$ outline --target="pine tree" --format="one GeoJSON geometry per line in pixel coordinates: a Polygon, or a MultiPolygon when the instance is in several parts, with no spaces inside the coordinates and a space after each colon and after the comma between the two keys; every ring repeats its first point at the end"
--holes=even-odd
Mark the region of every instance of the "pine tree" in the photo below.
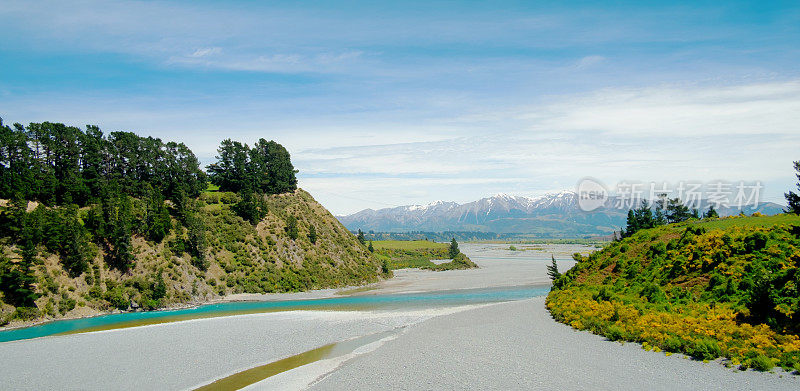
{"type": "Polygon", "coordinates": [[[20,307],[35,307],[34,301],[39,297],[35,292],[34,284],[36,280],[28,265],[24,263],[15,263],[11,261],[0,253],[0,289],[3,293],[5,301],[13,305],[20,307]]]}
{"type": "Polygon", "coordinates": [[[708,211],[702,216],[705,218],[718,218],[719,216],[713,205],[710,205],[708,211]]]}
{"type": "Polygon", "coordinates": [[[294,216],[290,215],[287,217],[285,230],[288,235],[292,240],[296,240],[298,237],[299,232],[298,231],[297,220],[294,216]]]}
{"type": "Polygon", "coordinates": [[[127,196],[123,195],[111,203],[110,210],[110,217],[108,220],[108,228],[107,232],[110,236],[109,241],[110,248],[107,254],[108,263],[113,267],[126,272],[134,264],[134,257],[132,253],[133,246],[131,240],[132,229],[131,228],[131,220],[130,201],[127,196]]]}
{"type": "Polygon", "coordinates": [[[157,243],[159,243],[168,235],[172,228],[172,225],[169,213],[165,205],[161,194],[151,189],[146,205],[144,226],[147,238],[157,243]]]}
{"type": "Polygon", "coordinates": [[[561,276],[560,272],[558,270],[558,266],[556,260],[555,260],[553,255],[551,255],[551,264],[547,266],[547,273],[551,280],[554,282],[561,276]]]}
{"type": "Polygon", "coordinates": [[[357,239],[361,245],[366,245],[366,242],[364,234],[362,230],[360,229],[358,229],[357,239]]]}
{"type": "Polygon", "coordinates": [[[687,206],[684,205],[679,198],[668,199],[666,210],[666,215],[668,223],[675,223],[685,221],[692,217],[692,214],[687,206]]]}
{"type": "Polygon", "coordinates": [[[638,220],[637,220],[633,209],[628,210],[627,217],[627,221],[626,219],[627,225],[624,231],[621,230],[622,237],[625,237],[633,235],[639,229],[638,224],[638,220]]]}
{"type": "Polygon", "coordinates": [[[308,235],[309,241],[313,244],[315,244],[317,240],[317,234],[315,226],[312,223],[309,227],[309,231],[308,235]]]}
{"type": "Polygon", "coordinates": [[[58,239],[59,247],[59,253],[60,259],[65,269],[73,277],[79,276],[87,269],[90,256],[90,251],[85,227],[79,222],[77,214],[77,206],[73,205],[58,213],[59,217],[60,234],[58,239]]]}
{"type": "Polygon", "coordinates": [[[297,180],[295,175],[298,171],[292,165],[289,152],[281,145],[274,141],[266,142],[266,153],[268,165],[267,173],[269,180],[269,186],[268,193],[273,194],[280,194],[294,192],[297,187],[297,180]]]}
{"type": "MultiPolygon", "coordinates": [[[[788,206],[786,212],[789,213],[800,214],[800,195],[791,191],[784,194],[787,201],[788,206]]],[[[795,175],[798,181],[796,185],[799,191],[800,189],[800,161],[794,161],[794,168],[797,172],[795,175]]]]}
{"type": "Polygon", "coordinates": [[[207,168],[211,182],[220,187],[220,191],[230,191],[237,192],[245,188],[254,179],[248,177],[249,149],[247,145],[230,139],[223,140],[218,150],[217,162],[208,166],[207,168]]]}
{"type": "Polygon", "coordinates": [[[448,254],[450,258],[450,259],[454,259],[460,254],[460,250],[459,249],[458,244],[454,237],[453,237],[450,244],[448,254]]]}
{"type": "Polygon", "coordinates": [[[187,252],[192,256],[192,264],[200,270],[207,270],[209,263],[206,258],[206,229],[204,221],[198,217],[196,212],[193,211],[188,217],[187,226],[187,252]]]}
{"type": "Polygon", "coordinates": [[[369,243],[368,247],[368,251],[372,253],[375,251],[372,240],[370,240],[369,243]]]}
{"type": "Polygon", "coordinates": [[[647,201],[643,199],[639,208],[634,211],[634,214],[637,221],[637,230],[653,228],[656,224],[655,217],[654,219],[653,213],[647,201]]]}

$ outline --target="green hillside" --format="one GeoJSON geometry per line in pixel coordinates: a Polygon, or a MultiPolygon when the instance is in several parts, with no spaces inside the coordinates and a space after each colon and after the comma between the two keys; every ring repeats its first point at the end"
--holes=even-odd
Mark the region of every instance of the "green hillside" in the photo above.
{"type": "Polygon", "coordinates": [[[83,129],[50,122],[8,126],[0,122],[0,320],[2,324],[90,315],[113,310],[150,309],[206,301],[233,293],[284,292],[359,284],[375,281],[390,274],[378,259],[305,191],[299,189],[288,150],[276,142],[260,139],[252,146],[231,140],[222,140],[216,161],[202,171],[193,152],[184,144],[123,132],[105,134],[93,125],[83,129]]]}
{"type": "MultiPolygon", "coordinates": [[[[0,313],[5,322],[40,319],[55,319],[67,316],[89,315],[116,309],[125,310],[137,308],[152,309],[186,303],[206,301],[233,293],[285,292],[368,283],[380,279],[381,264],[335,218],[306,192],[299,189],[295,193],[266,196],[267,215],[255,227],[231,211],[239,197],[234,193],[204,193],[197,199],[198,219],[204,222],[204,240],[203,261],[199,262],[187,249],[189,230],[172,217],[174,229],[159,243],[138,235],[132,237],[133,267],[123,272],[104,262],[105,251],[90,240],[89,250],[93,255],[85,272],[75,276],[66,269],[60,256],[42,248],[32,269],[35,306],[15,307],[6,293],[0,301],[0,313]],[[287,228],[292,216],[296,219],[296,234],[294,238],[287,228]],[[309,236],[312,225],[317,234],[313,244],[309,236]]],[[[7,264],[20,263],[22,249],[3,240],[1,262],[7,264]]],[[[85,223],[91,209],[85,208],[77,212],[81,223],[85,223]]],[[[133,209],[143,209],[142,201],[133,200],[133,209]]],[[[9,213],[6,206],[0,213],[9,213]]]]}
{"type": "Polygon", "coordinates": [[[647,349],[684,353],[697,359],[708,360],[724,356],[726,365],[764,370],[779,366],[789,370],[800,370],[800,272],[800,218],[796,215],[778,215],[695,220],[642,230],[587,257],[575,256],[578,263],[569,271],[554,281],[554,288],[547,300],[547,306],[554,318],[575,328],[604,335],[610,339],[639,342],[647,349]]]}

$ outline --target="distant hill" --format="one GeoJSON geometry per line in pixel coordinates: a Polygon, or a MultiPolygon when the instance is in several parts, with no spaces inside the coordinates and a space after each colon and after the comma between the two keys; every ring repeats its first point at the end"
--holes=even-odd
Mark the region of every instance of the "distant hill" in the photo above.
{"type": "MultiPolygon", "coordinates": [[[[536,197],[530,197],[501,194],[462,204],[452,202],[438,201],[425,205],[413,205],[375,210],[369,208],[350,215],[336,217],[350,230],[357,230],[387,232],[427,231],[431,232],[454,231],[490,232],[501,234],[515,233],[546,238],[583,237],[607,235],[625,225],[627,210],[608,207],[589,212],[582,211],[578,206],[576,193],[571,191],[564,191],[536,197]]],[[[772,203],[762,203],[756,208],[749,206],[740,211],[746,214],[757,212],[768,215],[782,213],[783,206],[772,203]]],[[[717,211],[723,216],[739,214],[740,210],[734,208],[721,208],[717,211]]],[[[617,201],[611,197],[606,205],[612,205],[617,201]]],[[[707,209],[705,201],[700,210],[707,209]]]]}

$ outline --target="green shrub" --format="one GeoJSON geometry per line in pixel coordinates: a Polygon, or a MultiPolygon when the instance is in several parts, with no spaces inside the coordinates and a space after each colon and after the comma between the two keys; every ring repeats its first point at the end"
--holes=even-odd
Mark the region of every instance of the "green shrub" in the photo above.
{"type": "Polygon", "coordinates": [[[610,340],[613,341],[624,340],[624,333],[623,329],[615,325],[612,325],[607,328],[605,332],[605,336],[610,340]]]}
{"type": "Polygon", "coordinates": [[[667,337],[661,346],[663,350],[670,352],[683,352],[683,347],[685,343],[680,337],[675,336],[667,337]]]}
{"type": "Polygon", "coordinates": [[[641,292],[641,296],[647,298],[649,302],[654,303],[661,303],[666,301],[666,296],[664,292],[658,284],[652,283],[647,283],[643,288],[641,292]]]}
{"type": "Polygon", "coordinates": [[[65,295],[63,295],[61,300],[59,301],[58,305],[58,309],[59,311],[62,315],[70,311],[75,308],[76,304],[76,302],[74,299],[70,298],[65,295]]]}
{"type": "Polygon", "coordinates": [[[598,302],[603,301],[609,301],[613,298],[613,294],[612,290],[605,286],[602,286],[597,293],[593,294],[593,299],[598,302]]]}
{"type": "Polygon", "coordinates": [[[121,286],[116,286],[105,292],[104,298],[115,308],[122,310],[128,309],[130,305],[130,301],[127,296],[123,287],[121,286]]]}
{"type": "Polygon", "coordinates": [[[695,341],[687,346],[684,346],[685,353],[698,360],[713,360],[720,356],[721,352],[719,347],[716,341],[708,338],[702,338],[695,341]]]}
{"type": "Polygon", "coordinates": [[[37,318],[40,314],[39,310],[34,307],[17,307],[14,312],[11,316],[11,318],[23,320],[29,320],[37,318]]]}
{"type": "Polygon", "coordinates": [[[774,364],[772,360],[763,354],[760,354],[748,360],[748,366],[758,371],[769,371],[774,368],[774,364]]]}
{"type": "Polygon", "coordinates": [[[744,248],[747,253],[752,253],[761,249],[765,248],[768,238],[764,233],[760,232],[754,232],[746,237],[744,240],[744,248]]]}

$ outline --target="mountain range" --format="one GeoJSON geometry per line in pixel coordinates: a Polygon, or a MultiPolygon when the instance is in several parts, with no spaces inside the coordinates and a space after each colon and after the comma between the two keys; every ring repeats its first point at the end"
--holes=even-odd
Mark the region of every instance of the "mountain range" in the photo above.
{"type": "MultiPolygon", "coordinates": [[[[608,235],[626,224],[627,209],[614,208],[615,198],[609,198],[603,207],[591,212],[582,211],[578,205],[577,193],[570,191],[562,191],[537,197],[530,197],[501,194],[462,204],[454,202],[438,201],[425,205],[410,205],[376,210],[366,209],[349,215],[336,217],[352,232],[360,229],[366,231],[391,232],[426,231],[432,232],[459,231],[494,232],[500,234],[516,233],[526,236],[548,238],[570,238],[608,235]]],[[[743,208],[723,207],[717,209],[721,216],[745,213],[777,214],[782,212],[783,206],[773,203],[761,203],[757,207],[749,206],[743,208]]],[[[706,210],[709,203],[702,201],[700,210],[706,210]]]]}

